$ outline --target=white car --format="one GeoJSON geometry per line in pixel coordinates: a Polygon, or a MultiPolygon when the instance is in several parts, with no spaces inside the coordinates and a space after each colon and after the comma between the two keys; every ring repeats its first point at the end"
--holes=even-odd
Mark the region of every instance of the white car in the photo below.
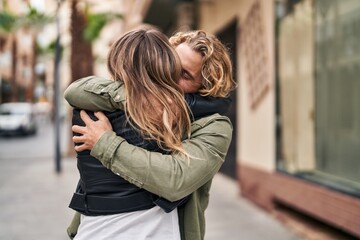
{"type": "Polygon", "coordinates": [[[12,103],[5,103],[0,105],[0,135],[6,135],[19,134],[26,135],[35,134],[37,131],[37,126],[34,115],[34,111],[33,104],[24,102],[16,102],[12,103]]]}

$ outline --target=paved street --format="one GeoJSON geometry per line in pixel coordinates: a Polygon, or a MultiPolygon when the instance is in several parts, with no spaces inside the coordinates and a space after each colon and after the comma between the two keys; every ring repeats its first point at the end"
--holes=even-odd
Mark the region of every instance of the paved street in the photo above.
{"type": "MultiPolygon", "coordinates": [[[[54,153],[54,130],[48,121],[42,121],[42,127],[35,136],[22,137],[0,138],[0,223],[0,240],[50,239],[53,240],[67,239],[64,229],[71,217],[71,212],[67,205],[77,180],[76,164],[74,160],[63,160],[63,170],[61,174],[55,174],[54,153]]],[[[62,146],[65,146],[67,133],[64,127],[61,132],[62,146]]]]}
{"type": "MultiPolygon", "coordinates": [[[[54,170],[54,145],[53,128],[49,122],[43,122],[43,127],[36,136],[22,137],[0,138],[0,240],[63,240],[68,239],[65,231],[66,227],[72,216],[72,211],[67,207],[78,178],[75,160],[70,158],[62,158],[62,173],[56,174],[54,170]]],[[[269,215],[239,196],[235,182],[219,174],[214,180],[209,208],[207,212],[207,231],[206,240],[236,240],[240,239],[249,240],[301,240],[299,238],[269,215]]],[[[61,132],[62,153],[68,141],[69,127],[64,125],[61,132]]]]}
{"type": "Polygon", "coordinates": [[[267,213],[256,206],[252,202],[240,197],[236,182],[221,174],[217,174],[214,179],[210,194],[210,203],[206,213],[207,223],[206,233],[207,232],[205,240],[306,240],[298,236],[297,236],[267,213]]]}

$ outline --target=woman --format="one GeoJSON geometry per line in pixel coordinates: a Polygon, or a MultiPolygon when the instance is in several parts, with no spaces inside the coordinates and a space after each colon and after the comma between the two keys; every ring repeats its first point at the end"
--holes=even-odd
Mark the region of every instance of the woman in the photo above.
{"type": "MultiPolygon", "coordinates": [[[[135,30],[127,33],[115,42],[110,49],[108,59],[108,67],[113,79],[123,81],[127,99],[121,125],[127,123],[137,130],[138,136],[155,141],[158,148],[149,148],[153,150],[172,151],[186,154],[181,143],[182,136],[189,136],[190,120],[187,111],[187,107],[180,89],[176,82],[181,73],[181,64],[179,59],[165,36],[156,30],[135,30]]],[[[121,209],[102,209],[106,204],[106,199],[110,198],[117,201],[126,195],[130,200],[146,198],[141,189],[134,189],[128,184],[116,185],[116,177],[108,177],[106,172],[100,175],[98,168],[88,166],[90,162],[82,161],[88,164],[81,167],[87,167],[88,171],[79,168],[83,181],[82,189],[87,191],[73,200],[71,205],[79,206],[78,201],[87,201],[90,206],[84,209],[79,231],[75,239],[109,239],[113,238],[128,239],[145,239],[147,235],[154,239],[180,239],[177,211],[172,211],[167,214],[158,206],[152,206],[145,203],[138,211],[133,211],[133,206],[126,206],[125,210],[121,209]],[[102,194],[93,194],[101,187],[102,194]],[[104,190],[103,185],[111,186],[109,190],[104,190]],[[137,223],[128,227],[133,222],[137,223]],[[95,169],[97,173],[91,173],[95,169]],[[106,213],[110,215],[100,215],[106,213]]],[[[80,158],[85,155],[78,154],[80,158]]]]}
{"type": "MultiPolygon", "coordinates": [[[[191,157],[188,165],[184,162],[185,157],[179,154],[167,155],[146,152],[145,150],[129,145],[121,138],[109,132],[103,133],[110,128],[104,128],[99,137],[93,138],[94,142],[90,148],[77,146],[77,150],[92,149],[91,154],[100,160],[105,166],[138,186],[174,201],[193,192],[190,201],[179,209],[180,216],[179,218],[182,229],[182,239],[204,239],[204,213],[208,200],[208,193],[213,175],[218,171],[225,157],[231,138],[231,124],[227,118],[215,115],[195,121],[192,125],[192,138],[182,144],[191,157]],[[114,143],[115,147],[108,148],[110,142],[114,143]]],[[[183,71],[180,83],[187,85],[200,81],[200,86],[204,95],[226,96],[234,86],[231,76],[231,64],[226,49],[216,38],[201,31],[186,33],[181,33],[177,35],[179,45],[183,44],[191,50],[190,54],[195,54],[192,58],[200,60],[196,68],[189,67],[197,64],[183,65],[183,71]],[[206,82],[210,84],[201,84],[206,82]]],[[[125,97],[121,87],[114,87],[115,83],[104,79],[84,79],[69,87],[65,96],[70,104],[83,108],[94,110],[113,110],[119,108],[123,109],[125,97]],[[103,95],[92,91],[84,91],[85,86],[89,84],[95,86],[102,86],[107,88],[107,94],[103,95]]],[[[95,131],[99,130],[104,119],[93,123],[86,119],[86,115],[82,114],[88,126],[94,126],[95,131]]],[[[74,127],[74,131],[82,133],[83,129],[74,127]]],[[[88,140],[78,138],[78,142],[85,142],[88,140]]]]}
{"type": "MultiPolygon", "coordinates": [[[[156,31],[137,30],[128,33],[116,42],[110,50],[108,65],[113,78],[122,80],[128,98],[125,106],[126,112],[117,112],[107,115],[118,125],[117,132],[120,136],[127,137],[128,141],[153,151],[165,151],[175,152],[185,155],[179,143],[182,135],[181,129],[186,127],[187,120],[184,114],[177,115],[183,108],[182,102],[177,100],[176,87],[172,88],[173,83],[172,79],[176,79],[176,57],[174,58],[172,51],[168,51],[164,36],[156,31]],[[126,123],[138,127],[139,135],[127,126],[118,126],[126,123]],[[141,135],[148,139],[155,139],[157,144],[145,141],[139,142],[141,135]],[[180,111],[176,106],[168,107],[175,102],[180,105],[180,111]],[[171,64],[172,60],[175,64],[173,70],[171,64]],[[142,114],[151,116],[145,119],[142,114]],[[166,83],[167,79],[170,79],[170,84],[166,83]],[[171,99],[173,93],[176,99],[171,99]],[[179,125],[173,123],[175,119],[179,125]],[[129,122],[124,118],[128,116],[129,122]],[[122,60],[127,56],[127,61],[122,60]],[[152,100],[150,105],[148,100],[152,100]]],[[[87,152],[80,152],[78,156],[78,166],[81,176],[78,192],[74,196],[70,205],[74,209],[83,213],[81,224],[76,239],[102,239],[115,238],[148,239],[148,235],[155,239],[179,239],[176,211],[171,211],[185,200],[181,199],[175,204],[149,194],[144,190],[132,186],[107,170],[97,165],[95,159],[90,157],[87,152]],[[106,222],[112,222],[104,227],[95,228],[92,227],[106,222]],[[159,207],[169,211],[168,215],[161,212],[159,207]],[[129,227],[129,222],[138,222],[135,226],[129,227]]],[[[74,124],[81,124],[75,116],[74,124]]]]}

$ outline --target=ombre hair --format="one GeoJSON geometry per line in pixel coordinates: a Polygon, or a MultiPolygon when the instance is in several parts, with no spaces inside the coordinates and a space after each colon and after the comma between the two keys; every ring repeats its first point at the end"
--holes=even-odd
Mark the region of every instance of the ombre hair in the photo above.
{"type": "Polygon", "coordinates": [[[114,42],[110,49],[107,63],[109,72],[114,80],[124,82],[126,97],[125,112],[130,123],[140,131],[145,139],[151,139],[156,140],[159,146],[163,149],[168,151],[185,153],[181,143],[182,138],[190,135],[190,119],[188,114],[187,107],[182,90],[177,84],[182,70],[180,60],[174,49],[170,44],[167,37],[159,31],[154,29],[144,28],[130,31],[114,42]]]}
{"type": "Polygon", "coordinates": [[[170,43],[175,47],[183,43],[187,43],[192,50],[199,53],[202,57],[202,69],[201,67],[202,83],[199,92],[202,96],[225,97],[229,95],[230,91],[234,89],[236,85],[232,76],[232,66],[228,50],[214,35],[208,34],[200,30],[195,31],[183,32],[177,33],[169,39],[170,43]]]}

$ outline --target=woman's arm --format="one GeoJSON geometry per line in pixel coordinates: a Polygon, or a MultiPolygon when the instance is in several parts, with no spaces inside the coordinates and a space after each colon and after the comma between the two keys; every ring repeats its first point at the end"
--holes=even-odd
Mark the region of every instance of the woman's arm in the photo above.
{"type": "Polygon", "coordinates": [[[218,171],[224,160],[231,140],[232,132],[232,126],[228,118],[218,115],[214,115],[195,121],[192,125],[192,131],[191,138],[183,143],[185,151],[191,156],[188,160],[186,156],[179,154],[166,155],[154,152],[150,152],[141,148],[129,144],[123,138],[116,136],[114,132],[108,131],[104,133],[94,146],[90,154],[101,161],[103,165],[130,182],[149,191],[167,199],[171,201],[176,201],[190,194],[211,179],[218,171]]]}

